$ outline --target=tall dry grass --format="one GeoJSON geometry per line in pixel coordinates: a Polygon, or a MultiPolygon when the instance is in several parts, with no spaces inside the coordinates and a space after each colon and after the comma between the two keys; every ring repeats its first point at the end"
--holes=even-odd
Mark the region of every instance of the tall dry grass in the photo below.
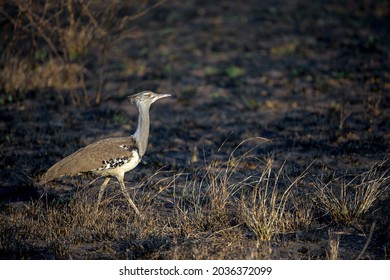
{"type": "Polygon", "coordinates": [[[348,180],[348,176],[336,177],[326,183],[320,180],[317,181],[316,190],[316,200],[320,209],[329,214],[334,222],[348,225],[361,222],[370,212],[376,202],[388,188],[388,184],[390,176],[387,169],[383,170],[387,160],[381,163],[372,167],[368,171],[353,176],[348,180]]]}
{"type": "Polygon", "coordinates": [[[312,205],[304,202],[303,198],[298,197],[294,195],[299,187],[299,183],[307,174],[309,167],[290,183],[283,178],[284,164],[278,169],[274,170],[272,159],[268,159],[260,177],[255,181],[247,195],[243,195],[241,199],[241,208],[243,220],[260,241],[269,241],[275,238],[279,234],[297,230],[299,228],[308,226],[312,221],[312,205]]]}
{"type": "MultiPolygon", "coordinates": [[[[174,173],[161,170],[128,188],[145,219],[138,219],[128,207],[116,183],[110,186],[99,207],[95,203],[99,184],[94,187],[90,185],[76,189],[71,197],[50,199],[45,194],[37,200],[2,207],[0,214],[0,255],[13,258],[164,258],[187,259],[272,258],[279,257],[274,245],[283,242],[284,236],[308,231],[324,213],[328,213],[336,224],[344,224],[362,220],[375,209],[375,202],[387,188],[389,178],[381,165],[351,179],[335,180],[325,184],[311,172],[313,165],[309,164],[292,178],[286,170],[288,162],[278,163],[271,157],[259,158],[255,148],[246,149],[242,144],[227,156],[215,155],[202,166],[174,173]],[[346,182],[336,194],[337,183],[346,182]],[[315,189],[310,183],[319,181],[315,189]]],[[[340,237],[337,232],[329,231],[329,241],[324,246],[324,257],[330,259],[340,258],[340,237]]]]}
{"type": "Polygon", "coordinates": [[[215,231],[219,232],[238,227],[247,226],[260,242],[274,240],[277,235],[307,227],[312,221],[313,209],[312,203],[304,196],[298,195],[300,182],[304,179],[308,172],[310,166],[297,177],[291,181],[284,173],[284,164],[278,167],[271,158],[264,160],[253,155],[250,150],[238,156],[234,155],[238,147],[231,153],[227,161],[212,160],[201,173],[196,176],[191,180],[185,182],[181,196],[176,199],[177,216],[185,232],[204,231],[215,231]],[[253,166],[255,163],[256,168],[252,175],[239,176],[238,174],[243,174],[248,166],[253,166]]]}

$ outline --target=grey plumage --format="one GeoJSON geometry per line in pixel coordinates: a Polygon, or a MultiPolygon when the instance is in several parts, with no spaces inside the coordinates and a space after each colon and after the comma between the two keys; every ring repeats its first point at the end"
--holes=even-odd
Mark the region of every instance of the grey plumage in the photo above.
{"type": "MultiPolygon", "coordinates": [[[[161,98],[170,96],[170,94],[158,94],[148,91],[144,91],[129,97],[131,102],[137,106],[139,113],[137,129],[133,135],[129,137],[119,137],[107,138],[93,143],[71,154],[55,164],[44,173],[40,180],[40,184],[45,184],[55,179],[65,176],[73,176],[85,173],[92,173],[101,176],[107,176],[116,177],[120,184],[122,191],[129,203],[138,215],[140,214],[137,208],[131,199],[125,187],[123,180],[125,173],[136,167],[141,160],[146,150],[148,140],[150,124],[149,117],[149,110],[152,103],[161,98]]],[[[110,177],[108,177],[101,186],[98,199],[99,204],[110,177]]]]}

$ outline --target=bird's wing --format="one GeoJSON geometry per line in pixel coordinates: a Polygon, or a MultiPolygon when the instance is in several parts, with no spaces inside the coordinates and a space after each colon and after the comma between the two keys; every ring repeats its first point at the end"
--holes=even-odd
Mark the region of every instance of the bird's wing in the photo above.
{"type": "Polygon", "coordinates": [[[55,164],[43,175],[40,181],[42,184],[63,176],[73,176],[78,174],[96,170],[103,167],[105,161],[111,161],[116,159],[125,157],[130,158],[133,156],[133,152],[138,150],[138,146],[136,140],[132,137],[118,137],[114,138],[109,138],[100,140],[80,149],[72,154],[71,154],[55,164]]]}

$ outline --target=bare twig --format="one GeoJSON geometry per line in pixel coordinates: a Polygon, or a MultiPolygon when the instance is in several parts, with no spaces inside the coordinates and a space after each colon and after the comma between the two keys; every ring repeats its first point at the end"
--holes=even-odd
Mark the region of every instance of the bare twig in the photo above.
{"type": "Polygon", "coordinates": [[[166,2],[168,0],[161,0],[157,2],[157,3],[150,7],[134,15],[126,16],[122,19],[120,24],[119,25],[119,30],[125,29],[124,28],[126,23],[130,21],[133,21],[143,16],[152,10],[160,6],[166,2]]]}
{"type": "Polygon", "coordinates": [[[370,231],[367,239],[365,244],[362,249],[362,250],[356,258],[356,260],[357,260],[361,259],[365,252],[368,247],[369,244],[372,238],[372,236],[376,226],[376,221],[374,221],[371,226],[370,229],[370,231]]]}

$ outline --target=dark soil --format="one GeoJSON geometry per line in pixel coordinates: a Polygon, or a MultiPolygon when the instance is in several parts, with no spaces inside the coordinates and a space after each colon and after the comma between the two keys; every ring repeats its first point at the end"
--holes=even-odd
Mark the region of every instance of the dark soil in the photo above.
{"type": "MultiPolygon", "coordinates": [[[[311,179],[362,173],[387,158],[390,150],[390,5],[388,1],[306,1],[169,1],[148,13],[133,23],[141,35],[135,39],[126,39],[120,46],[112,45],[107,70],[101,105],[73,105],[66,93],[59,93],[49,89],[33,91],[9,102],[4,98],[0,110],[0,201],[2,209],[40,199],[42,193],[49,193],[50,198],[61,197],[61,181],[56,183],[57,188],[37,186],[37,180],[51,165],[70,153],[98,139],[107,137],[129,135],[135,129],[137,110],[127,101],[127,96],[146,89],[161,93],[171,92],[174,97],[156,102],[151,109],[152,126],[148,150],[142,164],[125,176],[129,185],[150,176],[160,169],[167,174],[194,172],[217,154],[226,160],[235,147],[247,138],[262,137],[271,140],[256,147],[256,141],[247,141],[241,150],[254,148],[253,153],[260,158],[273,157],[278,164],[285,162],[285,171],[293,178],[316,160],[310,170],[311,179]],[[146,66],[142,73],[123,74],[130,60],[146,66]],[[199,160],[193,159],[196,152],[199,160]]],[[[352,260],[360,253],[366,241],[372,223],[376,221],[374,232],[363,259],[388,259],[390,248],[389,194],[385,192],[372,208],[373,214],[368,216],[359,226],[337,225],[329,217],[318,215],[310,227],[301,231],[279,236],[273,245],[275,249],[271,259],[327,259],[326,250],[328,228],[342,232],[339,249],[339,258],[352,260]]],[[[91,242],[74,250],[73,258],[173,258],[175,250],[183,250],[181,258],[200,258],[190,253],[199,245],[199,250],[210,245],[208,258],[250,258],[245,249],[256,243],[252,235],[237,245],[237,254],[220,255],[224,241],[209,237],[200,245],[201,239],[155,235],[132,241],[132,245],[116,242],[108,245],[115,254],[99,254],[91,242]]],[[[55,254],[51,253],[37,243],[20,253],[0,250],[0,258],[55,258],[55,254]]],[[[171,205],[162,202],[157,211],[170,213],[171,205]]],[[[64,186],[63,191],[73,193],[64,186]]],[[[85,185],[89,180],[78,181],[85,185]]]]}

